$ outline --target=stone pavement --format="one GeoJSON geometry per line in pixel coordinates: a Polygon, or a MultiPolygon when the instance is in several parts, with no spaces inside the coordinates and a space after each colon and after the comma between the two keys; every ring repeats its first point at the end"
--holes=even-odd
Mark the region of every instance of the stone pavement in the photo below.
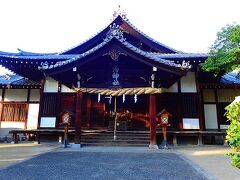
{"type": "Polygon", "coordinates": [[[186,147],[188,146],[184,146],[176,148],[175,148],[178,152],[182,154],[196,164],[197,164],[202,168],[211,174],[218,179],[223,180],[240,180],[240,169],[234,168],[236,167],[231,166],[230,162],[230,158],[225,154],[228,152],[232,152],[232,148],[231,150],[228,146],[205,146],[201,147],[193,146],[186,147]]]}
{"type": "MultiPolygon", "coordinates": [[[[133,180],[150,179],[175,179],[184,180],[188,179],[197,180],[203,180],[207,178],[199,172],[176,154],[168,152],[160,153],[160,151],[153,151],[145,153],[140,151],[136,152],[117,151],[111,152],[97,151],[93,152],[64,150],[60,150],[43,154],[24,162],[0,170],[0,179],[40,179],[99,179],[125,179],[133,180]]],[[[116,150],[116,147],[112,148],[116,150]]]]}
{"type": "Polygon", "coordinates": [[[28,159],[40,154],[48,152],[53,150],[57,148],[59,146],[55,144],[42,144],[24,143],[16,144],[4,143],[0,143],[0,168],[3,167],[5,167],[16,163],[21,162],[28,159]]]}
{"type": "Polygon", "coordinates": [[[151,150],[147,148],[139,147],[84,147],[79,149],[59,148],[57,144],[47,144],[35,145],[31,143],[15,144],[0,144],[0,179],[62,179],[66,178],[71,179],[111,179],[133,179],[232,179],[239,179],[240,175],[240,170],[231,166],[229,158],[224,154],[230,151],[230,148],[222,146],[206,146],[202,147],[192,146],[182,146],[168,150],[151,150]],[[77,178],[73,174],[77,174],[82,178],[77,178]],[[10,165],[16,163],[16,165],[10,165]]]}

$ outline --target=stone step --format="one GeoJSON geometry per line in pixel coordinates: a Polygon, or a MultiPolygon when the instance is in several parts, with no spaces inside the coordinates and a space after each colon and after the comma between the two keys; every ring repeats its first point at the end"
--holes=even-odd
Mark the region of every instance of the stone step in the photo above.
{"type": "Polygon", "coordinates": [[[142,146],[147,147],[149,143],[149,139],[150,137],[149,133],[128,132],[117,132],[117,138],[114,142],[113,137],[113,132],[86,132],[82,133],[82,144],[88,146],[142,146]]]}

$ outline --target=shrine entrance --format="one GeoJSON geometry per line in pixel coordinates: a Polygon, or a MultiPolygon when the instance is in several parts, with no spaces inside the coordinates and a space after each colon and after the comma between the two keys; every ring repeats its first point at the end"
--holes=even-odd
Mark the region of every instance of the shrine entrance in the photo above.
{"type": "MultiPolygon", "coordinates": [[[[149,95],[127,95],[123,96],[116,96],[117,102],[116,106],[117,108],[117,113],[118,117],[117,122],[117,130],[120,131],[144,130],[149,130],[149,95]]],[[[96,94],[83,94],[83,107],[87,107],[83,109],[83,119],[82,123],[83,125],[83,129],[94,130],[102,130],[113,131],[115,123],[115,113],[114,109],[115,99],[113,96],[107,96],[101,95],[100,97],[96,94]]]]}

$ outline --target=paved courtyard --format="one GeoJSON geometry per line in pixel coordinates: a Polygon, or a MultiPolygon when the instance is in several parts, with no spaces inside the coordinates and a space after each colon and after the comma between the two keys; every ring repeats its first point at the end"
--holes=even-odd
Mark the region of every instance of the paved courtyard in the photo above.
{"type": "Polygon", "coordinates": [[[147,151],[147,153],[139,151],[135,152],[131,151],[111,151],[111,153],[109,148],[109,152],[97,151],[93,152],[89,151],[73,151],[69,150],[65,151],[57,150],[37,156],[29,160],[4,168],[0,169],[0,179],[59,179],[123,179],[177,179],[181,180],[190,179],[206,179],[206,177],[180,156],[174,153],[165,152],[161,153],[158,151],[147,151]]]}

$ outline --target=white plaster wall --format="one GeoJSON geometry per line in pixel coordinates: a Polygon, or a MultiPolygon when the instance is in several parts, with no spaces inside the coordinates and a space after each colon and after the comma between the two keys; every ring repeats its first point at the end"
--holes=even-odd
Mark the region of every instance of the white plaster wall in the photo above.
{"type": "Polygon", "coordinates": [[[11,128],[24,129],[24,124],[26,123],[22,122],[6,122],[2,121],[1,124],[1,128],[11,128]]]}
{"type": "Polygon", "coordinates": [[[38,89],[31,89],[30,92],[30,96],[29,100],[32,101],[40,101],[40,90],[38,89]]]}
{"type": "Polygon", "coordinates": [[[38,119],[39,108],[39,104],[29,104],[28,114],[27,121],[27,129],[37,129],[38,119]]]}
{"type": "Polygon", "coordinates": [[[46,127],[55,128],[56,121],[56,117],[41,117],[40,127],[46,127]]]}
{"type": "Polygon", "coordinates": [[[186,129],[199,129],[199,119],[197,118],[183,118],[183,128],[186,129]]]}
{"type": "Polygon", "coordinates": [[[181,78],[181,92],[196,92],[196,86],[195,73],[193,72],[188,72],[187,75],[181,78]]]}
{"type": "Polygon", "coordinates": [[[230,125],[220,125],[220,129],[226,130],[227,128],[228,130],[228,126],[230,125]]]}
{"type": "Polygon", "coordinates": [[[164,88],[163,87],[163,92],[178,92],[178,87],[177,82],[175,83],[169,88],[168,89],[164,88]]]}
{"type": "Polygon", "coordinates": [[[0,89],[0,101],[2,101],[2,89],[0,89]]]}
{"type": "Polygon", "coordinates": [[[205,89],[204,88],[203,93],[204,102],[215,102],[215,94],[213,89],[205,89]]]}
{"type": "Polygon", "coordinates": [[[214,104],[204,104],[204,108],[205,122],[206,129],[218,129],[217,116],[217,112],[216,105],[214,104]]]}
{"type": "Polygon", "coordinates": [[[50,77],[47,77],[44,85],[44,92],[58,92],[58,82],[50,77]]]}
{"type": "Polygon", "coordinates": [[[27,101],[27,89],[6,89],[5,94],[4,101],[8,101],[6,102],[13,101],[27,101]]]}
{"type": "Polygon", "coordinates": [[[76,92],[72,89],[71,89],[64,85],[61,85],[61,92],[76,92]]]}
{"type": "Polygon", "coordinates": [[[235,97],[240,95],[240,89],[219,89],[217,90],[218,100],[220,102],[230,102],[234,101],[235,97]]]}

